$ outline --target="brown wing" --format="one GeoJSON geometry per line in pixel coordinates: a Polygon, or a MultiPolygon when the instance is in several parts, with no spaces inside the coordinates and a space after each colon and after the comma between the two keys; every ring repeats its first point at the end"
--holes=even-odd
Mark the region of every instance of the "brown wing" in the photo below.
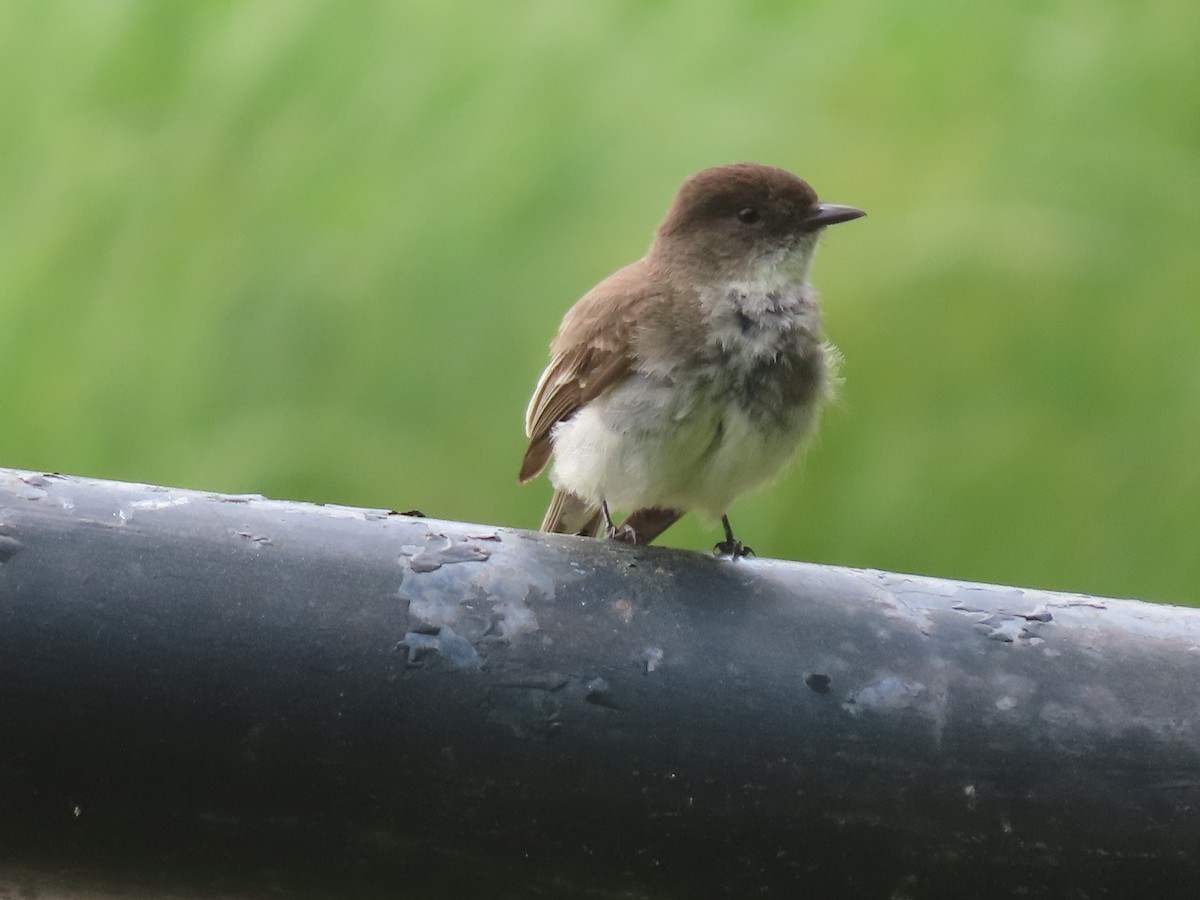
{"type": "Polygon", "coordinates": [[[639,261],[612,275],[583,297],[567,314],[551,347],[552,359],[539,381],[526,412],[526,434],[531,440],[522,462],[519,479],[522,483],[536,476],[547,464],[552,450],[551,433],[556,424],[570,417],[584,405],[627,377],[635,365],[632,339],[638,308],[651,297],[643,261],[639,261]]]}
{"type": "Polygon", "coordinates": [[[527,412],[526,432],[531,441],[522,462],[519,479],[522,483],[536,476],[547,464],[551,451],[551,432],[555,425],[571,416],[584,405],[624,378],[632,367],[632,360],[627,354],[584,345],[576,347],[554,358],[542,377],[527,412]]]}

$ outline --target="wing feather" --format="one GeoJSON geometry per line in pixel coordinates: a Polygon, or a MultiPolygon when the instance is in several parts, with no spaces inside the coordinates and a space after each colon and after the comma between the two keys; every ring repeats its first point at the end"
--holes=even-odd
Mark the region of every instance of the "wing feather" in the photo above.
{"type": "Polygon", "coordinates": [[[625,378],[634,366],[629,354],[585,346],[575,348],[556,357],[543,374],[526,414],[526,433],[530,443],[521,466],[520,481],[524,482],[536,476],[547,464],[551,451],[551,437],[554,426],[575,414],[580,408],[625,378]]]}
{"type": "Polygon", "coordinates": [[[568,312],[551,347],[552,359],[539,380],[526,411],[526,434],[530,441],[522,462],[519,479],[522,483],[536,476],[548,463],[552,450],[552,433],[556,424],[569,418],[585,405],[624,380],[634,369],[636,361],[632,344],[638,311],[651,296],[645,289],[642,260],[621,270],[595,287],[568,312]]]}

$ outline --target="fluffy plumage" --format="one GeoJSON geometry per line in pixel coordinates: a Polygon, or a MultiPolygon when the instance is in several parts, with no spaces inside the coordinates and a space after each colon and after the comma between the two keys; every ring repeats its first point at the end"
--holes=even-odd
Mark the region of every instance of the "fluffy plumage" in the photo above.
{"type": "MultiPolygon", "coordinates": [[[[609,507],[632,511],[621,530],[609,527],[610,536],[647,543],[687,511],[722,518],[733,499],[775,477],[813,426],[819,407],[831,388],[834,354],[820,337],[819,312],[807,274],[821,228],[863,214],[851,208],[821,204],[808,184],[780,169],[744,164],[701,171],[683,184],[647,255],[600,282],[568,311],[551,346],[551,360],[538,382],[526,414],[527,449],[519,472],[522,483],[535,476],[553,459],[551,478],[556,490],[542,529],[595,535],[609,507]]],[[[735,543],[725,520],[728,543],[735,543]]]]}

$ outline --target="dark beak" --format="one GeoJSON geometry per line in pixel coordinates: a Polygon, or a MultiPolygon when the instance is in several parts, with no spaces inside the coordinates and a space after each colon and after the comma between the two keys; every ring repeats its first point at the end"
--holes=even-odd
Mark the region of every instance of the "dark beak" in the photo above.
{"type": "Polygon", "coordinates": [[[867,215],[864,211],[853,207],[826,203],[818,205],[815,209],[804,221],[805,226],[809,231],[835,224],[852,220],[867,215]]]}

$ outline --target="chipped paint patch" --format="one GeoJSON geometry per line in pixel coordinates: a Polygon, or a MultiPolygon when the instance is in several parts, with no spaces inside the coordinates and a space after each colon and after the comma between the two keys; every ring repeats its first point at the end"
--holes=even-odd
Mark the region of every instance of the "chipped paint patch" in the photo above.
{"type": "Polygon", "coordinates": [[[470,538],[466,541],[457,541],[443,534],[431,533],[423,547],[406,546],[401,548],[401,557],[408,557],[408,565],[413,572],[424,573],[433,572],[445,565],[464,562],[484,562],[491,556],[491,551],[472,543],[470,538]]]}
{"type": "Polygon", "coordinates": [[[185,495],[171,497],[148,499],[133,501],[120,507],[115,515],[121,524],[126,524],[133,519],[135,514],[145,512],[154,512],[186,506],[191,502],[191,498],[185,495]]]}
{"type": "Polygon", "coordinates": [[[511,638],[521,634],[536,632],[539,628],[538,621],[533,611],[524,601],[512,600],[505,600],[494,605],[493,609],[500,617],[496,620],[495,629],[501,638],[511,638]]]}
{"type": "Polygon", "coordinates": [[[422,667],[439,662],[451,671],[477,671],[482,668],[483,660],[471,642],[450,628],[440,628],[436,634],[428,634],[412,632],[406,633],[402,642],[409,650],[409,666],[422,667]]]}

